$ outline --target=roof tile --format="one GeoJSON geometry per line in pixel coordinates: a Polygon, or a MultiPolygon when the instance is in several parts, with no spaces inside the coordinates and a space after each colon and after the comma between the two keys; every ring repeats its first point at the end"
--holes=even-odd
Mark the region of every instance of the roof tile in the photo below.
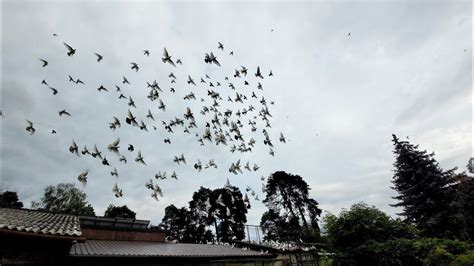
{"type": "Polygon", "coordinates": [[[153,257],[258,257],[275,256],[251,250],[243,250],[240,248],[234,248],[228,245],[190,244],[162,242],[148,242],[126,241],[94,240],[88,240],[81,243],[76,243],[70,248],[70,256],[100,256],[153,257]]]}
{"type": "Polygon", "coordinates": [[[78,217],[73,215],[53,213],[35,210],[20,209],[4,208],[0,208],[0,229],[4,229],[13,230],[21,232],[28,232],[49,235],[72,236],[81,236],[81,231],[78,217]]]}

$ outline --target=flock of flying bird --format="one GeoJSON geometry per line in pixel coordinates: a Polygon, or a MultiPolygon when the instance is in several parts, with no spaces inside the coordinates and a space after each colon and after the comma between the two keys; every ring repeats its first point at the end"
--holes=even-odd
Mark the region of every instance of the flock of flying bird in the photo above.
{"type": "MultiPolygon", "coordinates": [[[[265,75],[258,66],[253,76],[249,74],[250,70],[244,66],[239,66],[233,73],[220,79],[215,79],[206,74],[197,81],[190,75],[184,74],[187,78],[180,85],[193,88],[207,87],[207,98],[198,98],[192,90],[183,97],[183,101],[200,101],[201,106],[200,110],[195,112],[188,106],[182,115],[173,114],[175,118],[152,125],[153,130],[162,130],[166,135],[179,133],[193,135],[200,146],[215,145],[228,148],[231,153],[238,152],[244,154],[257,148],[257,136],[261,131],[264,146],[268,147],[268,153],[274,157],[274,142],[270,137],[269,131],[271,127],[270,120],[272,116],[269,110],[269,105],[274,105],[273,101],[268,102],[262,94],[264,78],[273,77],[273,73],[270,69],[265,75]],[[238,105],[233,109],[224,108],[223,105],[238,105]],[[258,129],[258,123],[262,128],[258,129]]],[[[107,127],[114,131],[124,126],[123,121],[127,126],[143,131],[151,130],[144,120],[149,124],[154,123],[159,115],[148,108],[146,117],[140,118],[133,114],[137,107],[131,96],[125,96],[122,86],[131,85],[130,81],[123,75],[121,81],[114,88],[119,100],[123,100],[127,115],[121,119],[117,116],[113,116],[107,127]]],[[[143,84],[149,92],[145,99],[156,105],[158,112],[167,112],[164,95],[176,95],[175,87],[179,81],[174,71],[168,75],[169,81],[169,89],[167,90],[155,80],[143,84]]],[[[99,160],[102,165],[111,167],[110,175],[118,177],[119,173],[116,167],[112,165],[104,152],[95,144],[91,150],[85,144],[81,150],[79,146],[73,139],[68,151],[77,156],[90,156],[99,160]]],[[[145,183],[145,187],[151,191],[151,197],[157,200],[164,195],[157,181],[168,179],[167,171],[159,171],[145,183]]],[[[261,167],[247,160],[244,164],[240,159],[230,164],[228,172],[236,175],[243,174],[244,170],[255,173],[261,167]]],[[[108,152],[117,156],[119,163],[127,163],[129,159],[120,150],[120,137],[105,146],[108,152]]],[[[183,60],[173,57],[165,47],[160,61],[178,71],[183,60]]],[[[199,172],[209,168],[218,168],[217,163],[212,158],[203,162],[199,158],[195,163],[191,163],[194,169],[199,172]]],[[[220,67],[221,63],[213,52],[204,53],[204,62],[215,67],[220,67]]],[[[134,159],[135,164],[149,165],[139,148],[134,159]]],[[[183,153],[175,156],[171,160],[178,165],[187,165],[187,160],[183,153]]],[[[219,41],[217,47],[219,57],[235,55],[233,51],[224,52],[224,45],[219,41]]],[[[78,50],[63,41],[68,58],[74,56],[78,50]]],[[[89,170],[85,170],[76,177],[85,186],[88,178],[89,170]]],[[[43,79],[41,83],[51,90],[53,95],[57,95],[60,91],[43,79]]],[[[112,190],[116,197],[123,197],[123,192],[116,182],[112,190]]],[[[96,87],[98,93],[110,93],[112,89],[101,84],[96,87]]],[[[36,131],[33,122],[28,120],[26,129],[32,136],[36,131]]],[[[68,75],[69,82],[86,86],[86,82],[68,75]]],[[[107,57],[99,53],[94,53],[97,63],[101,63],[107,57]]],[[[140,66],[135,62],[130,62],[130,69],[136,72],[140,71],[140,66]]],[[[248,186],[245,192],[250,192],[255,200],[259,200],[255,191],[248,186]]],[[[71,113],[64,109],[58,111],[59,116],[66,116],[71,117],[71,113]]],[[[281,132],[278,141],[286,144],[286,138],[281,132]]],[[[128,144],[127,149],[130,153],[136,151],[134,145],[128,144]]],[[[169,178],[178,180],[178,174],[173,170],[169,178]]],[[[45,59],[40,59],[43,67],[47,67],[50,63],[45,59]]],[[[143,50],[143,56],[150,57],[150,50],[143,50]]],[[[168,137],[163,139],[164,144],[171,144],[171,139],[168,137]]],[[[57,134],[56,130],[52,129],[50,134],[57,134]]],[[[263,176],[260,181],[265,181],[263,176]]]]}

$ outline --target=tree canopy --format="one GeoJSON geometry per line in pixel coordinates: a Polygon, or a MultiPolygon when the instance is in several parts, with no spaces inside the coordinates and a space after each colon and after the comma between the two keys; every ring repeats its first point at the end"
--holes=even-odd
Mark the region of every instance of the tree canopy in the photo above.
{"type": "Polygon", "coordinates": [[[105,217],[120,218],[126,218],[135,219],[136,217],[136,213],[128,208],[127,205],[119,206],[115,206],[111,204],[110,204],[104,214],[105,217]]]}
{"type": "Polygon", "coordinates": [[[393,134],[394,153],[395,157],[393,183],[393,187],[399,194],[393,198],[399,201],[394,206],[403,208],[401,215],[405,216],[407,220],[413,223],[421,230],[422,234],[427,236],[450,237],[454,235],[458,235],[459,227],[455,224],[454,213],[456,192],[453,185],[457,182],[454,177],[454,169],[446,171],[442,169],[434,158],[434,153],[428,154],[426,150],[420,151],[418,145],[414,145],[406,141],[401,141],[393,134]]]}
{"type": "Polygon", "coordinates": [[[266,197],[263,201],[270,210],[262,215],[261,225],[267,237],[276,238],[281,241],[298,241],[313,242],[318,240],[320,231],[318,224],[318,220],[321,213],[321,209],[319,209],[317,201],[309,197],[309,192],[310,188],[301,176],[289,174],[283,171],[279,171],[272,174],[268,179],[265,188],[266,197]],[[278,230],[277,232],[270,230],[278,230]]]}
{"type": "Polygon", "coordinates": [[[95,216],[94,210],[91,204],[86,201],[86,194],[77,188],[75,186],[73,183],[61,183],[53,187],[52,185],[48,186],[44,189],[44,194],[40,202],[32,202],[32,208],[38,208],[50,211],[71,214],[76,215],[95,216]]]}
{"type": "Polygon", "coordinates": [[[2,193],[0,193],[0,207],[20,208],[24,207],[23,206],[23,203],[20,201],[19,200],[17,193],[17,192],[10,191],[6,191],[2,193]]]}
{"type": "Polygon", "coordinates": [[[242,240],[245,236],[244,225],[246,221],[247,208],[243,200],[241,192],[237,187],[227,185],[223,188],[218,188],[214,190],[202,187],[193,194],[193,198],[189,203],[189,208],[178,208],[172,204],[165,209],[165,215],[160,225],[161,228],[168,232],[167,239],[185,243],[206,243],[212,241],[215,237],[217,241],[228,242],[235,240],[242,240]],[[216,237],[210,229],[210,226],[214,226],[216,237]]]}

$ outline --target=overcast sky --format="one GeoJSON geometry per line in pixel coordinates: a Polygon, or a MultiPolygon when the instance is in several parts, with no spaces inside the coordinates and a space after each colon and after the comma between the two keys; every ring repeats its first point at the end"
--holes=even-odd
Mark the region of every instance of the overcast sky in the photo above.
{"type": "MultiPolygon", "coordinates": [[[[222,187],[228,179],[243,191],[250,185],[263,200],[260,178],[279,170],[302,176],[311,187],[311,196],[317,200],[323,210],[335,213],[359,201],[374,205],[393,216],[398,211],[390,206],[395,191],[390,190],[394,158],[392,152],[391,133],[406,138],[429,151],[434,151],[443,168],[461,167],[463,171],[472,152],[472,6],[470,1],[431,2],[401,1],[379,2],[231,2],[106,2],[96,1],[44,2],[2,1],[2,141],[1,153],[3,190],[15,190],[28,208],[32,200],[39,200],[46,185],[72,182],[85,191],[97,214],[102,215],[108,204],[127,205],[137,212],[137,218],[160,222],[166,205],[186,206],[192,195],[201,186],[212,188],[222,187]],[[206,93],[209,86],[198,83],[205,74],[224,85],[215,88],[223,97],[221,108],[241,109],[253,103],[257,111],[242,118],[244,138],[254,137],[258,142],[252,153],[230,153],[228,146],[207,144],[201,148],[193,133],[201,134],[210,115],[202,116],[198,113],[204,104],[212,104],[206,93]],[[265,125],[259,120],[257,133],[250,132],[247,122],[262,107],[256,99],[250,99],[251,90],[276,104],[270,106],[272,128],[267,128],[275,146],[275,157],[270,156],[261,133],[265,125]],[[199,127],[187,135],[179,126],[172,135],[163,130],[160,121],[183,116],[187,106],[193,110],[199,127]],[[111,169],[90,156],[77,157],[67,150],[73,139],[80,147],[97,145],[119,172],[118,179],[109,175],[111,169]],[[120,85],[125,96],[132,96],[138,106],[131,111],[148,124],[149,133],[125,124],[127,102],[119,99],[114,84],[120,85]],[[179,180],[160,181],[164,196],[157,203],[143,184],[157,172],[176,170],[179,180]],[[159,95],[167,105],[166,113],[157,109],[157,102],[148,101],[146,83],[156,79],[164,92],[159,95]],[[228,172],[230,164],[238,160],[260,165],[259,171],[235,175],[228,172]],[[227,102],[227,95],[236,96],[224,79],[226,75],[249,98],[244,106],[227,102]],[[130,161],[126,164],[120,163],[115,155],[106,151],[106,146],[119,136],[121,140],[121,151],[130,161]],[[163,47],[167,47],[174,59],[181,58],[184,64],[175,68],[161,61],[163,47]],[[203,162],[215,158],[218,168],[198,172],[191,166],[199,159],[203,162]],[[133,161],[136,155],[125,149],[130,142],[140,149],[148,165],[142,166],[133,161]],[[249,86],[243,86],[244,79],[234,79],[233,72],[243,64],[249,69],[249,86]],[[204,64],[204,53],[213,51],[222,67],[204,64]],[[258,79],[253,75],[258,65],[264,71],[263,91],[256,89],[258,79]],[[107,127],[113,116],[119,117],[123,126],[114,132],[107,127]],[[89,172],[88,184],[83,188],[76,177],[87,168],[89,172]],[[116,199],[111,189],[115,181],[123,189],[124,197],[116,199]],[[174,164],[173,157],[182,153],[187,157],[187,166],[174,164]],[[74,56],[68,58],[63,40],[78,50],[74,56]],[[27,119],[34,122],[36,133],[32,136],[25,130],[27,119]],[[60,92],[55,96],[40,82],[44,79],[60,92]],[[193,90],[197,97],[197,101],[186,101],[182,98],[193,90]],[[68,75],[83,80],[85,85],[68,83],[68,75]],[[148,108],[156,115],[156,123],[145,118],[148,108]],[[196,87],[185,83],[189,74],[198,82],[196,87]],[[137,62],[141,69],[136,73],[130,69],[130,62],[137,62]],[[67,109],[72,117],[59,117],[58,110],[67,109]],[[287,137],[286,145],[277,141],[280,131],[287,137]],[[177,75],[177,84],[170,84],[169,72],[177,75]],[[48,60],[50,64],[43,69],[39,57],[48,60]],[[95,51],[105,56],[99,64],[96,60],[95,51]],[[123,74],[130,80],[131,85],[121,84],[123,74]],[[97,92],[99,85],[104,85],[110,92],[97,92]],[[224,51],[217,50],[218,40],[224,44],[224,51]],[[170,137],[173,144],[165,144],[162,139],[170,137]],[[143,56],[144,48],[150,50],[150,57],[143,56]],[[175,94],[168,92],[171,86],[177,90],[175,94]],[[275,76],[267,77],[271,69],[275,76]],[[50,134],[54,128],[59,134],[50,134]]],[[[249,224],[257,224],[266,208],[261,202],[253,201],[247,217],[249,224]]]]}

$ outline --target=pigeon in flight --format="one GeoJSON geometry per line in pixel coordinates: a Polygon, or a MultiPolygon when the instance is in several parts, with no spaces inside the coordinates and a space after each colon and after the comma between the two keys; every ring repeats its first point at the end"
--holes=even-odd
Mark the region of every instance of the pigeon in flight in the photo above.
{"type": "Polygon", "coordinates": [[[136,120],[136,117],[134,116],[133,115],[129,109],[128,112],[126,119],[126,123],[130,125],[137,126],[139,126],[136,120]]]}
{"type": "Polygon", "coordinates": [[[247,74],[248,69],[246,68],[247,67],[241,66],[241,69],[240,71],[245,77],[247,74]]]}
{"type": "Polygon", "coordinates": [[[121,155],[119,158],[119,161],[124,162],[126,165],[127,161],[127,160],[125,156],[121,155]]]}
{"type": "Polygon", "coordinates": [[[96,89],[100,92],[102,90],[106,91],[107,93],[108,91],[108,89],[107,89],[102,85],[96,89]]]}
{"type": "Polygon", "coordinates": [[[87,146],[84,146],[83,150],[81,151],[82,155],[91,154],[88,149],[87,146]]]}
{"type": "Polygon", "coordinates": [[[182,60],[181,59],[177,59],[176,63],[182,65],[182,60]]]}
{"type": "Polygon", "coordinates": [[[129,63],[132,65],[131,68],[131,69],[136,71],[136,73],[139,69],[138,64],[133,62],[129,63]]]}
{"type": "Polygon", "coordinates": [[[112,189],[112,190],[117,198],[122,197],[123,197],[123,193],[122,189],[118,187],[117,183],[115,183],[112,189]]]}
{"type": "Polygon", "coordinates": [[[31,121],[27,120],[26,120],[28,124],[27,128],[26,126],[26,131],[28,131],[32,136],[35,132],[35,128],[33,127],[33,123],[31,121]]]}
{"type": "Polygon", "coordinates": [[[76,156],[80,156],[78,151],[78,147],[74,140],[72,141],[74,142],[70,145],[69,150],[72,153],[78,155],[76,156]]]}
{"type": "Polygon", "coordinates": [[[168,52],[166,48],[164,48],[163,58],[162,59],[163,63],[168,63],[175,67],[176,67],[175,63],[172,61],[171,57],[168,52]]]}
{"type": "Polygon", "coordinates": [[[53,95],[56,95],[58,92],[58,90],[52,87],[48,86],[49,89],[53,91],[53,95]]]}
{"type": "Polygon", "coordinates": [[[76,51],[77,50],[71,47],[71,46],[64,42],[63,43],[64,45],[67,49],[68,50],[67,55],[70,56],[74,55],[76,51]]]}
{"type": "Polygon", "coordinates": [[[213,63],[219,66],[220,66],[220,65],[219,61],[218,61],[216,56],[211,52],[209,53],[211,54],[206,53],[205,56],[204,62],[205,61],[207,63],[211,64],[213,63]]]}
{"type": "Polygon", "coordinates": [[[138,154],[136,158],[135,159],[136,162],[138,163],[142,163],[143,165],[147,165],[146,164],[143,157],[142,156],[140,151],[138,151],[138,154]]]}
{"type": "Polygon", "coordinates": [[[191,77],[192,76],[188,75],[188,79],[187,83],[189,84],[193,84],[195,87],[196,85],[194,81],[191,77]]]}
{"type": "Polygon", "coordinates": [[[149,56],[150,54],[149,50],[143,50],[144,55],[149,56]]]}
{"type": "Polygon", "coordinates": [[[223,50],[224,48],[223,44],[220,42],[218,42],[218,49],[219,49],[223,50]]]}
{"type": "Polygon", "coordinates": [[[64,109],[58,112],[59,114],[59,116],[61,116],[65,115],[70,117],[72,115],[64,109]]]}
{"type": "Polygon", "coordinates": [[[43,62],[43,63],[42,67],[46,67],[48,65],[48,61],[47,61],[43,59],[38,59],[43,62]]]}
{"type": "Polygon", "coordinates": [[[284,133],[280,133],[280,139],[279,137],[280,142],[285,143],[286,143],[286,139],[283,134],[284,133]]]}
{"type": "Polygon", "coordinates": [[[107,148],[110,152],[115,152],[113,153],[119,154],[119,150],[118,150],[119,148],[120,138],[117,138],[113,143],[109,144],[107,148]]]}
{"type": "Polygon", "coordinates": [[[118,172],[116,168],[114,166],[114,170],[110,172],[111,176],[115,176],[118,177],[118,172]]]}
{"type": "Polygon", "coordinates": [[[105,165],[110,165],[108,161],[104,155],[103,161],[102,159],[102,164],[105,165]]]}
{"type": "Polygon", "coordinates": [[[101,153],[98,149],[96,145],[94,145],[93,152],[92,150],[91,156],[95,158],[98,157],[101,159],[102,159],[102,157],[101,153]]]}
{"type": "Polygon", "coordinates": [[[130,106],[136,108],[135,102],[133,100],[131,96],[129,96],[128,100],[129,98],[128,106],[130,106]]]}
{"type": "Polygon", "coordinates": [[[172,175],[171,173],[171,178],[178,180],[177,175],[175,171],[173,171],[172,175]]]}
{"type": "Polygon", "coordinates": [[[123,75],[123,79],[122,83],[125,84],[126,83],[130,85],[130,83],[126,77],[124,76],[123,75]]]}
{"type": "Polygon", "coordinates": [[[97,57],[97,62],[100,62],[103,58],[103,56],[98,53],[94,53],[97,57]]]}
{"type": "Polygon", "coordinates": [[[155,120],[153,114],[152,114],[150,109],[148,109],[148,113],[147,113],[146,117],[154,121],[155,120]]]}
{"type": "Polygon", "coordinates": [[[87,183],[87,176],[89,171],[87,170],[79,174],[77,178],[79,182],[83,184],[84,187],[87,183]]]}
{"type": "Polygon", "coordinates": [[[259,77],[259,78],[263,79],[263,77],[260,70],[260,67],[257,67],[257,72],[255,73],[255,77],[259,77]]]}
{"type": "Polygon", "coordinates": [[[113,121],[109,123],[109,127],[114,130],[118,127],[119,129],[121,126],[121,124],[117,117],[113,116],[113,121]]]}

